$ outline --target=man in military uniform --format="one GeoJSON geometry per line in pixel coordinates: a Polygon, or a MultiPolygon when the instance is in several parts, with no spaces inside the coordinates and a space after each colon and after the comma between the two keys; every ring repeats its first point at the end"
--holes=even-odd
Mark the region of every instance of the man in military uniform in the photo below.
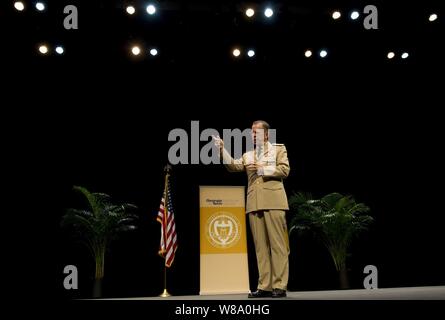
{"type": "Polygon", "coordinates": [[[266,121],[258,120],[252,124],[252,137],[254,145],[254,150],[244,153],[240,159],[233,159],[224,147],[224,143],[219,137],[215,138],[215,143],[220,149],[225,166],[231,172],[247,171],[248,184],[246,212],[249,216],[249,222],[253,237],[258,265],[259,277],[257,291],[250,293],[248,298],[275,297],[286,297],[289,269],[288,257],[289,253],[288,235],[285,214],[285,210],[289,210],[286,193],[282,181],[288,176],[290,169],[286,147],[281,144],[273,144],[269,142],[269,126],[266,121]]]}

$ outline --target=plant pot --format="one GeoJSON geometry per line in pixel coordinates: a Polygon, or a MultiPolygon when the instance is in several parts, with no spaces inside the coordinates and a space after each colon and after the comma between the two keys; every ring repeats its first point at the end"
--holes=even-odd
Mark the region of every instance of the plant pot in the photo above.
{"type": "Polygon", "coordinates": [[[96,279],[94,280],[93,289],[93,298],[98,298],[102,297],[102,279],[96,279]]]}
{"type": "Polygon", "coordinates": [[[346,268],[339,270],[339,281],[340,289],[348,289],[350,288],[349,281],[349,276],[348,271],[346,268]]]}

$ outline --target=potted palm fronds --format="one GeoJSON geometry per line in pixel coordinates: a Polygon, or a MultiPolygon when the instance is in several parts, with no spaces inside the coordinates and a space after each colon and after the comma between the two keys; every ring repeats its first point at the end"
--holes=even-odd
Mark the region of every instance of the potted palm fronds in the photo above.
{"type": "Polygon", "coordinates": [[[86,198],[88,205],[88,209],[68,209],[66,213],[62,218],[61,226],[65,227],[70,226],[75,230],[78,237],[86,246],[89,250],[95,262],[95,272],[93,292],[93,297],[98,297],[102,296],[102,282],[104,275],[104,269],[105,255],[111,241],[117,237],[120,232],[135,229],[134,221],[138,217],[128,212],[137,207],[129,203],[119,204],[113,204],[109,195],[102,193],[91,193],[85,188],[76,186],[72,188],[81,194],[86,198]]]}
{"type": "Polygon", "coordinates": [[[294,193],[289,199],[291,217],[289,229],[290,234],[297,231],[309,231],[315,234],[328,250],[332,258],[339,276],[340,288],[344,289],[349,288],[349,284],[347,272],[346,261],[352,240],[356,236],[362,231],[367,229],[373,218],[366,214],[371,210],[365,204],[356,202],[352,196],[347,196],[337,193],[332,193],[327,195],[320,199],[313,199],[310,194],[300,193],[294,193]]]}

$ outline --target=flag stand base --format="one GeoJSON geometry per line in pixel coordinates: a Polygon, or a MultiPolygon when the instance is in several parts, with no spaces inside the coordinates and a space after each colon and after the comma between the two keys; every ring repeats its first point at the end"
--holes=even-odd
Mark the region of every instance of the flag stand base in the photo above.
{"type": "Polygon", "coordinates": [[[172,295],[168,293],[167,289],[164,289],[163,293],[158,296],[161,297],[169,297],[172,295]]]}

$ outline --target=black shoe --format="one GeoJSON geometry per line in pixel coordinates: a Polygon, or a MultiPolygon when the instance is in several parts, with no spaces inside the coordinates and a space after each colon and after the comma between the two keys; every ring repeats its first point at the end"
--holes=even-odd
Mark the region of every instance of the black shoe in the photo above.
{"type": "Polygon", "coordinates": [[[287,290],[279,289],[273,289],[272,296],[272,298],[280,298],[285,297],[287,296],[286,291],[287,290]]]}
{"type": "Polygon", "coordinates": [[[259,289],[257,291],[249,293],[248,298],[257,298],[272,297],[272,295],[273,295],[271,291],[266,291],[259,289]]]}

